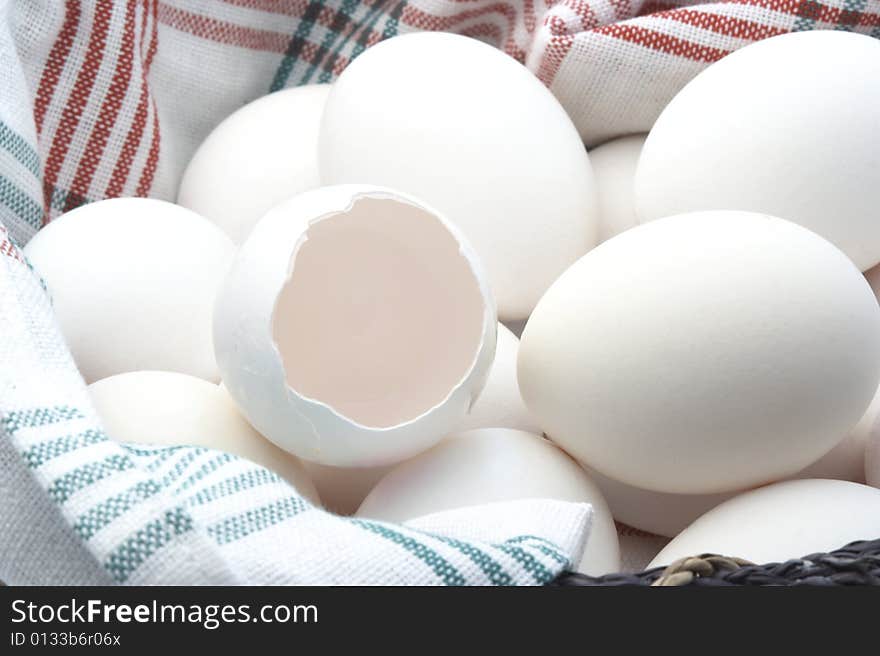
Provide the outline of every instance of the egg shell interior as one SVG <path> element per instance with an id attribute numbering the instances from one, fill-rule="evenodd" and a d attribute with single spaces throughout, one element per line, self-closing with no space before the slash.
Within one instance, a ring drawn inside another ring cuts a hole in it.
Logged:
<path id="1" fill-rule="evenodd" d="M 364 197 L 351 210 L 311 224 L 294 256 L 291 277 L 279 294 L 273 321 L 273 334 L 286 369 L 289 386 L 303 396 L 322 401 L 350 419 L 366 426 L 382 428 L 404 423 L 440 403 L 460 381 L 473 363 L 483 330 L 483 298 L 470 270 L 462 261 L 457 240 L 440 223 L 425 220 L 425 211 L 417 206 Z M 429 253 L 433 267 L 419 261 Z"/>

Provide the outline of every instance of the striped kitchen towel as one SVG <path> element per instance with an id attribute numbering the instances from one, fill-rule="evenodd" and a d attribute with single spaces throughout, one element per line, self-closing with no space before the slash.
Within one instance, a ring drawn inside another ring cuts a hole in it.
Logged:
<path id="1" fill-rule="evenodd" d="M 21 582 L 233 584 L 237 583 L 542 584 L 577 560 L 589 529 L 590 507 L 553 501 L 525 501 L 485 508 L 480 522 L 471 511 L 442 513 L 404 527 L 335 517 L 311 506 L 275 476 L 243 460 L 206 449 L 126 447 L 107 440 L 89 402 L 86 389 L 57 330 L 46 293 L 16 248 L 60 213 L 100 198 L 137 195 L 173 200 L 181 172 L 198 144 L 220 120 L 251 99 L 285 87 L 333 80 L 349 61 L 379 40 L 414 30 L 447 30 L 485 40 L 527 65 L 563 103 L 588 146 L 622 134 L 646 131 L 672 95 L 707 65 L 750 42 L 793 30 L 842 29 L 880 36 L 880 0 L 726 0 L 705 4 L 679 0 L 0 0 L 0 325 L 0 578 Z"/>
<path id="2" fill-rule="evenodd" d="M 880 0 L 724 0 L 708 4 L 684 0 L 4 0 L 0 6 L 0 220 L 21 245 L 46 221 L 83 203 L 105 197 L 143 195 L 173 200 L 181 173 L 198 144 L 220 120 L 245 103 L 271 91 L 301 84 L 332 81 L 350 60 L 381 39 L 416 30 L 449 30 L 489 41 L 525 64 L 558 96 L 589 146 L 622 134 L 647 131 L 665 105 L 683 85 L 712 62 L 753 41 L 795 30 L 826 29 L 851 30 L 880 37 Z"/>

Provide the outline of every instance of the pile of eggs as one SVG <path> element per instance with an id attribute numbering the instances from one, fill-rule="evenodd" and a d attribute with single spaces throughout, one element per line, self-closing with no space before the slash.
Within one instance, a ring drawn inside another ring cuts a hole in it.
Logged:
<path id="1" fill-rule="evenodd" d="M 477 40 L 441 33 L 411 34 L 378 43 L 352 62 L 334 84 L 275 92 L 234 112 L 205 139 L 182 176 L 177 203 L 131 198 L 101 201 L 72 210 L 39 231 L 24 251 L 51 293 L 58 321 L 110 437 L 124 442 L 203 445 L 234 453 L 274 470 L 307 497 L 331 511 L 396 522 L 451 508 L 519 498 L 550 498 L 592 503 L 595 520 L 579 570 L 599 575 L 621 569 L 616 522 L 671 540 L 650 563 L 657 566 L 693 553 L 718 552 L 766 563 L 837 548 L 852 540 L 880 537 L 880 471 L 880 395 L 880 305 L 880 209 L 880 40 L 844 32 L 809 32 L 775 37 L 738 50 L 699 74 L 667 106 L 648 135 L 625 136 L 587 152 L 574 125 L 551 93 L 519 63 Z"/>

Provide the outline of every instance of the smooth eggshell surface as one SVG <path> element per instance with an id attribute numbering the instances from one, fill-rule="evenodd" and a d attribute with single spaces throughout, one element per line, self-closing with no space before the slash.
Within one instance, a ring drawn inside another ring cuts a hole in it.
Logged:
<path id="1" fill-rule="evenodd" d="M 594 184 L 588 157 L 576 129 L 557 100 L 529 70 L 499 50 L 474 39 L 448 33 L 428 32 L 399 36 L 376 44 L 348 65 L 333 86 L 325 108 L 319 142 L 319 160 L 322 183 L 374 183 L 408 192 L 436 207 L 464 232 L 485 265 L 502 320 L 525 319 L 543 292 L 564 269 L 596 243 L 596 218 Z"/>
<path id="2" fill-rule="evenodd" d="M 198 149 L 184 172 L 178 193 L 178 203 L 203 215 L 221 228 L 237 243 L 242 243 L 258 219 L 276 204 L 291 196 L 318 186 L 317 141 L 321 115 L 331 85 L 321 84 L 302 86 L 275 92 L 260 98 L 239 109 L 221 122 L 208 136 Z"/>
<path id="3" fill-rule="evenodd" d="M 675 96 L 654 124 L 640 157 L 635 186 L 637 211 L 643 221 L 695 210 L 731 209 L 763 212 L 799 223 L 836 244 L 864 271 L 880 261 L 880 223 L 877 219 L 880 191 L 877 181 L 877 155 L 880 144 L 880 40 L 846 31 L 795 32 L 756 42 L 730 54 L 700 73 Z"/>
<path id="4" fill-rule="evenodd" d="M 590 151 L 589 155 L 594 174 L 597 192 L 599 225 L 599 241 L 604 241 L 638 224 L 634 203 L 634 179 L 640 153 L 647 135 L 642 134 L 619 138 L 605 143 Z"/>
<path id="5" fill-rule="evenodd" d="M 458 432 L 480 428 L 511 428 L 539 434 L 543 431 L 525 406 L 521 398 L 516 377 L 516 366 L 519 341 L 515 335 L 502 324 L 498 324 L 495 357 L 485 385 L 476 402 L 462 422 L 455 428 Z"/>
<path id="6" fill-rule="evenodd" d="M 259 222 L 238 253 L 214 307 L 214 344 L 223 382 L 241 410 L 256 429 L 284 449 L 315 463 L 348 467 L 375 467 L 399 462 L 433 445 L 462 421 L 484 385 L 494 355 L 497 324 L 494 305 L 477 257 L 459 231 L 433 210 L 403 193 L 371 186 L 342 185 L 307 191 L 275 207 Z"/>
<path id="7" fill-rule="evenodd" d="M 743 558 L 756 563 L 782 562 L 814 553 L 833 551 L 853 541 L 867 539 L 880 535 L 880 490 L 856 483 L 819 479 L 805 479 L 774 484 L 744 493 L 727 501 L 703 515 L 674 539 L 654 558 L 649 567 L 667 565 L 680 558 L 707 553 Z"/>
<path id="8" fill-rule="evenodd" d="M 701 515 L 715 506 L 737 494 L 736 492 L 713 494 L 671 494 L 646 490 L 615 481 L 586 466 L 588 474 L 601 490 L 616 520 L 638 529 L 662 536 L 674 537 Z M 791 477 L 796 479 L 807 478 L 824 478 L 864 483 L 865 479 L 866 446 L 880 409 L 880 391 L 878 391 L 861 420 L 840 442 L 818 460 Z"/>
<path id="9" fill-rule="evenodd" d="M 877 418 L 880 413 L 880 391 L 879 389 L 865 413 L 859 421 L 837 445 L 819 459 L 796 474 L 793 478 L 822 478 L 843 480 L 861 483 L 865 483 L 865 465 L 866 449 Z"/>
<path id="10" fill-rule="evenodd" d="M 108 436 L 120 442 L 156 445 L 188 445 L 212 448 L 242 457 L 277 473 L 313 503 L 320 504 L 319 496 L 303 466 L 295 457 L 279 449 L 256 432 L 238 412 L 228 395 L 218 386 L 197 378 L 178 373 L 155 371 L 139 371 L 116 375 L 91 384 L 88 390 Z"/>
<path id="11" fill-rule="evenodd" d="M 828 242 L 796 224 L 768 216 L 742 212 L 705 212 L 670 217 L 636 227 L 607 241 L 579 260 L 548 290 L 528 322 L 519 347 L 518 376 L 523 399 L 547 435 L 575 457 L 609 477 L 637 487 L 673 493 L 714 493 L 738 490 L 790 476 L 828 452 L 863 417 L 880 379 L 880 309 L 864 278 L 846 256 Z"/>
<path id="12" fill-rule="evenodd" d="M 161 200 L 137 198 L 119 198 L 90 203 L 60 216 L 38 232 L 25 248 L 26 256 L 47 285 L 62 332 L 77 365 L 87 383 L 123 372 L 150 369 L 175 371 L 217 382 L 219 377 L 212 346 L 211 317 L 215 296 L 234 254 L 234 245 L 222 231 L 194 212 Z"/>
<path id="13" fill-rule="evenodd" d="M 578 571 L 598 575 L 618 571 L 620 563 L 617 534 L 609 510 L 599 490 L 579 466 L 557 447 L 537 435 L 509 429 L 482 429 L 451 435 L 429 450 L 395 468 L 374 487 L 358 511 L 357 516 L 393 522 L 403 522 L 426 514 L 473 505 L 530 498 L 542 498 L 591 503 L 593 507 L 592 529 Z"/>
<path id="14" fill-rule="evenodd" d="M 703 495 L 691 494 L 672 494 L 652 491 L 625 484 L 605 476 L 596 470 L 584 465 L 586 472 L 603 493 L 615 520 L 639 530 L 658 536 L 673 537 L 708 510 L 731 497 L 734 493 L 724 493 Z"/>

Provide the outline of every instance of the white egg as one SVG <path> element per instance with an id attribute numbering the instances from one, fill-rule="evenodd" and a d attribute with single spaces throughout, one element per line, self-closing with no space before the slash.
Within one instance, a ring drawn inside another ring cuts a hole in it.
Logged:
<path id="1" fill-rule="evenodd" d="M 667 565 L 680 558 L 708 553 L 742 558 L 757 563 L 781 562 L 819 552 L 833 551 L 857 540 L 872 539 L 880 535 L 880 490 L 856 483 L 821 479 L 805 479 L 779 483 L 756 489 L 732 498 L 703 515 L 674 539 L 654 558 L 649 567 Z"/>
<path id="2" fill-rule="evenodd" d="M 557 447 L 540 437 L 522 431 L 496 428 L 471 431 L 451 435 L 429 450 L 395 468 L 374 487 L 357 512 L 357 516 L 393 522 L 402 522 L 435 512 L 480 504 L 530 498 L 545 498 L 593 504 L 592 528 L 578 571 L 598 575 L 617 571 L 620 565 L 617 534 L 609 511 L 601 493 L 579 466 Z"/>
<path id="3" fill-rule="evenodd" d="M 519 347 L 518 376 L 523 399 L 549 436 L 575 457 L 612 478 L 637 487 L 673 493 L 714 493 L 742 489 L 792 475 L 828 452 L 863 417 L 880 379 L 880 309 L 864 278 L 845 255 L 828 242 L 796 224 L 769 216 L 742 212 L 706 212 L 675 216 L 641 225 L 603 243 L 572 266 L 547 292 L 530 318 Z"/>
<path id="4" fill-rule="evenodd" d="M 208 447 L 242 457 L 273 471 L 283 478 L 314 503 L 320 504 L 319 495 L 302 465 L 295 457 L 279 449 L 256 432 L 238 412 L 228 395 L 215 385 L 198 378 L 178 373 L 158 371 L 137 371 L 112 376 L 91 384 L 88 389 L 98 414 L 108 435 L 119 442 L 155 445 L 182 445 Z"/>
<path id="5" fill-rule="evenodd" d="M 319 164 L 323 183 L 375 183 L 411 193 L 436 207 L 465 233 L 484 262 L 502 320 L 524 319 L 547 287 L 569 265 L 596 243 L 596 220 L 594 185 L 588 157 L 577 131 L 559 103 L 531 72 L 506 54 L 474 39 L 447 33 L 425 32 L 401 36 L 378 43 L 352 62 L 335 82 L 325 107 L 319 143 Z"/>
<path id="6" fill-rule="evenodd" d="M 594 173 L 598 206 L 598 241 L 604 241 L 635 226 L 638 222 L 634 205 L 634 179 L 640 153 L 647 135 L 641 134 L 614 139 L 590 151 L 589 156 Z"/>
<path id="7" fill-rule="evenodd" d="M 843 480 L 861 483 L 865 483 L 865 466 L 866 448 L 876 420 L 880 411 L 880 390 L 878 390 L 865 413 L 856 425 L 848 433 L 843 439 L 822 457 L 796 474 L 793 478 L 821 478 Z"/>
<path id="8" fill-rule="evenodd" d="M 237 243 L 243 242 L 255 223 L 273 206 L 291 196 L 318 186 L 317 141 L 321 116 L 330 85 L 321 84 L 297 87 L 276 92 L 260 98 L 240 108 L 220 123 L 201 144 L 184 172 L 178 193 L 178 203 L 201 214 L 218 225 Z"/>
<path id="9" fill-rule="evenodd" d="M 607 477 L 585 465 L 585 470 L 601 490 L 615 519 L 632 527 L 658 535 L 674 537 L 701 515 L 739 492 L 711 494 L 672 494 L 647 490 L 625 484 Z M 836 479 L 861 483 L 865 482 L 865 453 L 870 433 L 880 410 L 880 391 L 878 391 L 861 420 L 839 443 L 815 462 L 791 477 L 791 479 L 814 478 Z"/>
<path id="10" fill-rule="evenodd" d="M 283 448 L 303 458 L 325 465 L 371 467 L 398 462 L 431 446 L 461 422 L 485 382 L 494 353 L 497 322 L 494 305 L 476 256 L 459 231 L 436 212 L 409 196 L 383 188 L 345 185 L 315 189 L 277 205 L 260 221 L 240 249 L 215 305 L 214 343 L 223 381 L 245 416 L 259 432 Z"/>
<path id="11" fill-rule="evenodd" d="M 498 324 L 498 329 L 495 356 L 485 385 L 478 399 L 467 415 L 455 430 L 459 432 L 479 428 L 512 428 L 539 434 L 543 431 L 525 406 L 521 398 L 516 377 L 516 366 L 519 341 L 513 333 L 502 324 Z"/>
<path id="12" fill-rule="evenodd" d="M 336 467 L 319 464 L 303 460 L 302 463 L 319 493 L 325 509 L 340 515 L 350 515 L 354 514 L 367 495 L 384 475 L 391 471 L 393 465 L 377 467 Z"/>
<path id="13" fill-rule="evenodd" d="M 234 254 L 234 245 L 222 231 L 194 212 L 164 201 L 139 198 L 122 198 L 94 202 L 66 213 L 42 229 L 25 247 L 25 254 L 46 283 L 63 336 L 86 383 L 122 372 L 150 369 L 175 371 L 217 382 L 218 376 L 211 339 L 211 317 L 215 295 Z"/>
<path id="14" fill-rule="evenodd" d="M 608 477 L 594 469 L 584 465 L 585 471 L 600 489 L 608 504 L 614 519 L 621 523 L 657 536 L 673 537 L 704 513 L 724 501 L 732 497 L 735 493 L 703 494 L 674 494 L 652 491 L 625 484 Z"/>
<path id="15" fill-rule="evenodd" d="M 877 155 L 880 145 L 880 40 L 846 31 L 813 31 L 787 34 L 763 40 L 736 51 L 703 71 L 680 91 L 660 115 L 645 144 L 638 167 L 635 186 L 637 212 L 643 221 L 695 210 L 735 209 L 766 213 L 796 222 L 830 240 L 848 255 L 862 271 L 880 262 L 880 223 L 877 219 L 880 191 L 877 179 Z"/>

